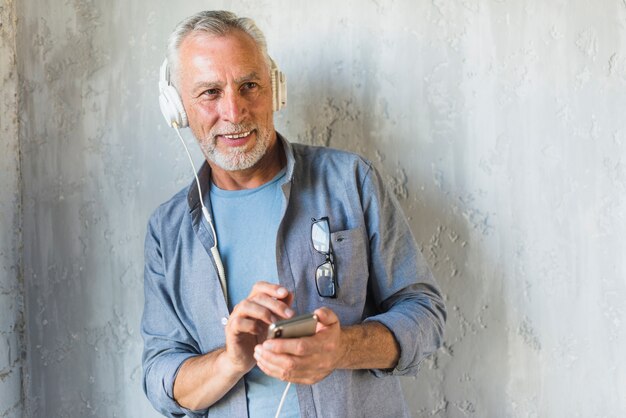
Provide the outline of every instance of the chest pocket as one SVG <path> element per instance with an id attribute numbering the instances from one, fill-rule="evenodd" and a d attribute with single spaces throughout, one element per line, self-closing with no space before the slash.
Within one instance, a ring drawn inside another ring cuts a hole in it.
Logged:
<path id="1" fill-rule="evenodd" d="M 353 229 L 331 232 L 331 245 L 334 253 L 335 263 L 335 273 L 337 276 L 337 299 L 324 298 L 324 302 L 330 305 L 347 305 L 352 307 L 361 306 L 365 303 L 369 273 L 365 227 L 358 227 Z"/>

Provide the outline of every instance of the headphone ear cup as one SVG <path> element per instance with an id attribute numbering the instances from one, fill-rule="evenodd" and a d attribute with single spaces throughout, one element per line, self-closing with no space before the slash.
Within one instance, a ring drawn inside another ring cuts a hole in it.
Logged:
<path id="1" fill-rule="evenodd" d="M 286 106 L 287 98 L 287 89 L 286 76 L 279 70 L 277 70 L 277 87 L 278 91 L 277 95 L 278 105 L 278 111 Z"/>
<path id="2" fill-rule="evenodd" d="M 175 122 L 179 128 L 184 128 L 188 126 L 188 119 L 181 99 L 178 93 L 174 87 L 170 85 L 168 85 L 162 88 L 159 98 L 159 102 L 161 110 L 166 121 L 170 126 Z"/>
<path id="3" fill-rule="evenodd" d="M 284 74 L 279 70 L 275 62 L 270 58 L 271 67 L 270 71 L 272 90 L 272 97 L 273 111 L 277 111 L 280 110 L 286 106 L 286 99 L 287 93 L 286 78 Z"/>

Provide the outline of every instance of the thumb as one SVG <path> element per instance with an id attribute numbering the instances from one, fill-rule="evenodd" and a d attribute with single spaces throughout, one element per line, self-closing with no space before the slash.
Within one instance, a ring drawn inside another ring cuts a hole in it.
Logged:
<path id="1" fill-rule="evenodd" d="M 336 314 L 330 309 L 326 307 L 322 307 L 314 311 L 314 313 L 317 317 L 319 323 L 327 327 L 340 322 Z"/>

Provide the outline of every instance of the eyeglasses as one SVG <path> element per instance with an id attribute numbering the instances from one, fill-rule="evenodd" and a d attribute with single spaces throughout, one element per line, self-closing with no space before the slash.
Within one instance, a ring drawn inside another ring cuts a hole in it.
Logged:
<path id="1" fill-rule="evenodd" d="M 318 220 L 312 218 L 311 237 L 314 249 L 326 257 L 326 261 L 317 267 L 315 275 L 318 293 L 321 297 L 336 298 L 337 294 L 337 285 L 335 275 L 334 255 L 330 243 L 330 230 L 328 217 L 324 217 Z"/>

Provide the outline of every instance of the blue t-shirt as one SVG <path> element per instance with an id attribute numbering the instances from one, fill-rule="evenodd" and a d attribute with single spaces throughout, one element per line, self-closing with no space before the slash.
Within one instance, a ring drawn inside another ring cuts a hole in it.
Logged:
<path id="1" fill-rule="evenodd" d="M 281 186 L 285 173 L 284 168 L 269 182 L 257 188 L 232 191 L 223 190 L 211 183 L 210 196 L 220 255 L 225 269 L 230 309 L 248 296 L 254 284 L 260 280 L 278 284 L 278 274 L 276 262 L 276 239 L 284 197 Z M 245 377 L 247 400 L 249 417 L 254 418 L 274 417 L 286 383 L 268 376 L 255 366 Z M 281 413 L 281 417 L 300 417 L 299 407 L 295 386 L 291 386 Z"/>

